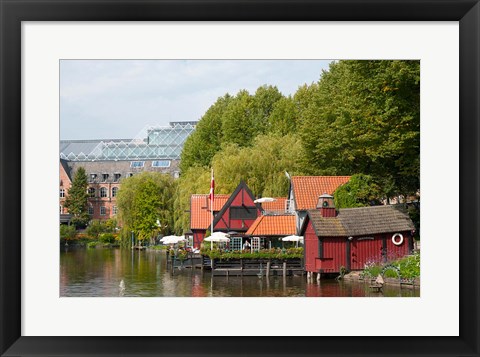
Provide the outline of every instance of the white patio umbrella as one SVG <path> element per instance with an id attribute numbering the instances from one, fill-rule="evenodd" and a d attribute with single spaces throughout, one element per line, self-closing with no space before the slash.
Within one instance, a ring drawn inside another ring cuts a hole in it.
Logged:
<path id="1" fill-rule="evenodd" d="M 182 241 L 185 241 L 185 237 L 183 236 L 167 236 L 167 240 L 166 238 L 163 242 L 165 244 L 176 244 Z"/>
<path id="2" fill-rule="evenodd" d="M 210 236 L 204 239 L 206 241 L 212 242 L 211 243 L 211 250 L 213 247 L 213 242 L 229 242 L 230 240 L 227 236 L 227 234 L 223 232 L 213 232 Z"/>
<path id="3" fill-rule="evenodd" d="M 160 242 L 165 243 L 165 241 L 170 240 L 170 239 L 178 237 L 179 236 L 173 235 L 168 235 L 170 236 L 165 236 L 160 239 Z"/>
<path id="4" fill-rule="evenodd" d="M 303 242 L 303 236 L 291 235 L 282 238 L 282 241 L 291 241 L 296 242 L 296 246 L 298 247 L 298 242 Z"/>
<path id="5" fill-rule="evenodd" d="M 255 203 L 272 202 L 277 201 L 275 200 L 277 199 L 268 197 L 264 197 L 262 198 L 257 199 L 253 202 Z"/>

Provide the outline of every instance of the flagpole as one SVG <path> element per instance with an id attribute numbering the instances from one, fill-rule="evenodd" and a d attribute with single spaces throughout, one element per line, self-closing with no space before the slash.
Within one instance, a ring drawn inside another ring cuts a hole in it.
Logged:
<path id="1" fill-rule="evenodd" d="M 214 216 L 214 211 L 213 207 L 214 203 L 214 173 L 213 168 L 212 166 L 211 173 L 211 183 L 210 194 L 211 222 L 211 237 L 213 234 L 214 228 L 213 224 Z M 211 248 L 213 251 L 213 241 L 211 241 Z"/>

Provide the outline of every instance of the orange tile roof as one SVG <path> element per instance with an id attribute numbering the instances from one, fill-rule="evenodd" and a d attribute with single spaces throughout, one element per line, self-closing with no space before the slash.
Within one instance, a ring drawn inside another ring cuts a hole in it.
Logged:
<path id="1" fill-rule="evenodd" d="M 283 236 L 296 234 L 295 215 L 274 215 L 270 216 L 266 215 L 261 215 L 263 216 L 258 217 L 246 233 L 247 235 L 264 236 Z"/>
<path id="2" fill-rule="evenodd" d="M 296 210 L 302 210 L 315 209 L 318 201 L 319 196 L 325 193 L 332 195 L 337 188 L 350 180 L 350 176 L 294 176 L 290 179 L 292 183 Z"/>
<path id="3" fill-rule="evenodd" d="M 285 202 L 287 199 L 287 197 L 275 197 L 276 201 L 270 202 L 265 202 L 261 203 L 262 208 L 266 211 L 285 211 Z"/>
<path id="4" fill-rule="evenodd" d="M 194 194 L 191 196 L 190 217 L 190 229 L 208 229 L 211 223 L 211 215 L 209 195 L 207 194 Z M 214 212 L 219 212 L 231 195 L 217 194 L 214 197 Z"/>

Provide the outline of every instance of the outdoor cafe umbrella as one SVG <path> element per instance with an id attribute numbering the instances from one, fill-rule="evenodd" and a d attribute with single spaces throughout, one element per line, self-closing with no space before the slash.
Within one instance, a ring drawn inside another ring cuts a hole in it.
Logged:
<path id="1" fill-rule="evenodd" d="M 229 242 L 230 240 L 227 236 L 227 234 L 223 232 L 213 232 L 210 236 L 204 239 L 206 241 L 210 241 L 211 243 L 211 249 L 213 249 L 213 242 Z"/>
<path id="2" fill-rule="evenodd" d="M 291 235 L 282 238 L 282 241 L 291 241 L 296 242 L 296 246 L 298 247 L 298 241 L 303 242 L 303 236 Z"/>
<path id="3" fill-rule="evenodd" d="M 183 236 L 166 236 L 164 240 L 163 241 L 164 244 L 176 244 L 180 242 L 181 241 L 185 241 L 185 237 Z"/>
<path id="4" fill-rule="evenodd" d="M 165 236 L 160 239 L 160 242 L 165 243 L 165 241 L 167 241 L 173 238 L 177 238 L 177 236 L 175 235 L 167 235 L 169 236 Z"/>
<path id="5" fill-rule="evenodd" d="M 264 197 L 262 198 L 257 199 L 253 202 L 255 203 L 272 202 L 277 201 L 275 200 L 277 199 L 268 197 Z"/>

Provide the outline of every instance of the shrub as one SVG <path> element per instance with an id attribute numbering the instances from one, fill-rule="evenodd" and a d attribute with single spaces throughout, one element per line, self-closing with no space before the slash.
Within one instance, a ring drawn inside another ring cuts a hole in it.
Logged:
<path id="1" fill-rule="evenodd" d="M 76 234 L 76 230 L 75 226 L 71 225 L 71 226 L 64 225 L 60 225 L 60 239 L 63 240 L 70 240 L 75 238 Z"/>

